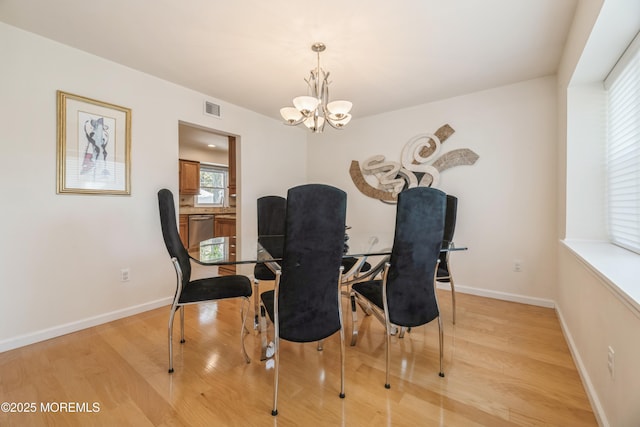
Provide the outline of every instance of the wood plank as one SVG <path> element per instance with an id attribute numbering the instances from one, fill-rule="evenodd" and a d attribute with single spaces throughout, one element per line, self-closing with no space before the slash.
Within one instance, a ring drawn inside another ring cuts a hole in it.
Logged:
<path id="1" fill-rule="evenodd" d="M 438 290 L 445 330 L 445 379 L 438 376 L 438 344 L 436 323 L 414 329 L 402 339 L 392 336 L 391 389 L 384 389 L 385 350 L 383 326 L 374 318 L 360 314 L 358 346 L 346 348 L 346 399 L 338 398 L 340 383 L 338 334 L 324 341 L 324 351 L 318 353 L 315 343 L 302 344 L 282 342 L 278 425 L 422 425 L 479 426 L 598 425 L 553 310 L 458 293 L 458 317 L 455 327 L 451 322 L 450 292 Z M 260 336 L 251 332 L 244 340 L 253 362 L 245 364 L 239 345 L 240 301 L 225 301 L 186 308 L 186 343 L 179 344 L 179 319 L 177 315 L 174 341 L 175 373 L 168 374 L 166 331 L 169 307 L 162 308 L 0 354 L 0 393 L 4 402 L 99 402 L 99 413 L 0 413 L 0 426 L 98 425 L 173 426 L 195 425 L 270 425 L 275 422 L 271 415 L 273 362 L 259 362 Z M 350 321 L 345 311 L 345 324 L 349 329 Z"/>

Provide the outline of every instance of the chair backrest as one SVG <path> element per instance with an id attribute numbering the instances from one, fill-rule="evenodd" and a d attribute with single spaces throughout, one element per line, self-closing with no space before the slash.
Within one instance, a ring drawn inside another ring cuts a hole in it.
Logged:
<path id="1" fill-rule="evenodd" d="M 458 199 L 454 195 L 447 194 L 446 199 L 446 209 L 444 229 L 443 240 L 443 247 L 453 241 L 456 224 Z M 439 267 L 448 272 L 448 268 L 446 263 L 448 252 L 440 253 L 441 266 Z"/>
<path id="2" fill-rule="evenodd" d="M 258 236 L 275 235 L 283 235 L 285 230 L 286 200 L 285 198 L 278 196 L 265 196 L 258 198 L 257 203 L 258 232 Z"/>
<path id="3" fill-rule="evenodd" d="M 455 230 L 457 213 L 457 206 L 458 200 L 454 195 L 447 194 L 446 199 L 446 210 L 444 230 L 443 240 L 450 242 L 453 241 L 454 234 Z"/>
<path id="4" fill-rule="evenodd" d="M 391 265 L 387 277 L 387 297 L 390 322 L 400 326 L 417 326 L 425 324 L 438 317 L 439 311 L 435 291 L 434 277 L 443 238 L 446 206 L 446 195 L 440 190 L 428 187 L 415 187 L 399 193 L 398 198 L 394 240 L 390 261 Z"/>
<path id="5" fill-rule="evenodd" d="M 191 270 L 191 265 L 187 251 L 184 247 L 180 238 L 177 226 L 176 215 L 174 201 L 172 192 L 167 189 L 162 189 L 158 191 L 158 198 L 160 218 L 162 232 L 165 244 L 171 258 L 175 257 L 178 261 L 183 274 L 183 288 L 187 285 L 190 280 Z"/>
<path id="6" fill-rule="evenodd" d="M 281 338 L 296 342 L 312 342 L 328 337 L 340 329 L 341 323 L 339 308 L 339 271 L 342 259 L 346 216 L 346 193 L 340 189 L 320 184 L 307 184 L 289 189 L 287 198 L 285 239 L 278 299 L 279 334 Z"/>

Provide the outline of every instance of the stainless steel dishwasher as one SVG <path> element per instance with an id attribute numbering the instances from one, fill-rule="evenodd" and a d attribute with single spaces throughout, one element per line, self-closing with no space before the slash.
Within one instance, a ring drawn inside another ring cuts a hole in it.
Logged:
<path id="1" fill-rule="evenodd" d="M 189 224 L 188 243 L 189 249 L 197 248 L 201 241 L 214 237 L 214 215 L 189 215 Z"/>

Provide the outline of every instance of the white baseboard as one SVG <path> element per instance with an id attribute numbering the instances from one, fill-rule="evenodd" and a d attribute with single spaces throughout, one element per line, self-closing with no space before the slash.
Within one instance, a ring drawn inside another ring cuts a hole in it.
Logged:
<path id="1" fill-rule="evenodd" d="M 563 316 L 560 307 L 556 306 L 556 312 L 558 316 L 563 334 L 567 343 L 574 361 L 576 365 L 582 381 L 584 385 L 599 426 L 604 427 L 609 427 L 610 425 L 592 382 L 591 381 L 585 366 L 578 352 L 571 334 L 566 324 Z"/>
<path id="2" fill-rule="evenodd" d="M 455 289 L 457 293 L 464 293 L 496 299 L 509 301 L 550 308 L 555 308 L 555 301 L 547 299 L 516 294 L 498 291 L 483 289 L 464 286 L 456 285 Z M 439 289 L 450 290 L 450 285 L 447 283 L 438 283 L 437 285 Z"/>
<path id="3" fill-rule="evenodd" d="M 52 327 L 24 335 L 0 341 L 0 353 L 6 351 L 21 347 L 81 330 L 140 313 L 171 304 L 173 298 L 169 297 L 111 312 L 69 323 Z"/>

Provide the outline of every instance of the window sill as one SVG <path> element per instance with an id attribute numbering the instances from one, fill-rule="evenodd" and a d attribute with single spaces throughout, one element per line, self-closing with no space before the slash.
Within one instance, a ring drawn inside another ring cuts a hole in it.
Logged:
<path id="1" fill-rule="evenodd" d="M 607 242 L 598 241 L 564 240 L 561 242 L 568 248 L 593 272 L 628 306 L 640 317 L 640 255 L 613 245 Z"/>

